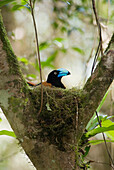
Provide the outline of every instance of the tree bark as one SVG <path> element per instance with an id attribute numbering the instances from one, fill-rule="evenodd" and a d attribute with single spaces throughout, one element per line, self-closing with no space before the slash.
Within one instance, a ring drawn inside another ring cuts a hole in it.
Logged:
<path id="1" fill-rule="evenodd" d="M 26 153 L 29 157 L 37 169 L 42 170 L 47 169 L 56 170 L 62 169 L 69 170 L 76 166 L 76 152 L 78 144 L 88 122 L 97 108 L 104 95 L 108 89 L 113 80 L 114 75 L 114 35 L 113 35 L 105 54 L 101 59 L 96 69 L 90 78 L 89 78 L 84 87 L 83 90 L 78 90 L 74 89 L 66 90 L 56 88 L 52 88 L 44 87 L 44 94 L 43 108 L 41 113 L 38 118 L 38 112 L 40 108 L 40 87 L 30 89 L 26 83 L 21 72 L 17 58 L 14 53 L 9 42 L 3 23 L 1 15 L 0 16 L 0 106 L 8 120 L 17 137 Z"/>

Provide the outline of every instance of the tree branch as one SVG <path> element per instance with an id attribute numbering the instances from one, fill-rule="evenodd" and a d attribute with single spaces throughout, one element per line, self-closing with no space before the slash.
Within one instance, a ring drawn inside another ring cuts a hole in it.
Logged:
<path id="1" fill-rule="evenodd" d="M 49 168 L 58 169 L 66 169 L 70 170 L 75 164 L 75 153 L 73 149 L 78 143 L 88 122 L 108 89 L 112 81 L 113 76 L 114 72 L 114 52 L 111 44 L 106 54 L 101 60 L 92 76 L 89 78 L 83 90 L 66 90 L 55 88 L 48 88 L 44 87 L 44 102 L 41 114 L 40 115 L 38 120 L 37 115 L 40 105 L 40 86 L 32 90 L 28 87 L 21 73 L 17 59 L 12 50 L 9 42 L 7 37 L 5 29 L 3 25 L 2 17 L 0 15 L 0 105 L 22 146 L 26 153 L 29 157 L 37 169 L 41 170 Z M 77 110 L 78 108 L 78 122 L 75 122 L 76 118 Z M 110 44 L 114 43 L 114 39 L 113 37 Z"/>

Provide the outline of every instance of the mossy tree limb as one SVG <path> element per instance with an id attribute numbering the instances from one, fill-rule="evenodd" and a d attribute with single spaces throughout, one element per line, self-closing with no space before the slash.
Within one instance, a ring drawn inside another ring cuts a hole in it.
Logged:
<path id="1" fill-rule="evenodd" d="M 23 148 L 37 169 L 41 170 L 44 169 L 63 169 L 68 170 L 72 169 L 75 165 L 75 153 L 73 149 L 77 145 L 84 130 L 87 124 L 94 112 L 97 108 L 104 95 L 108 89 L 112 81 L 113 76 L 114 72 L 114 49 L 112 45 L 114 42 L 114 37 L 111 41 L 111 44 L 108 48 L 107 53 L 103 56 L 94 73 L 88 80 L 83 90 L 77 90 L 73 89 L 69 90 L 65 90 L 54 88 L 44 88 L 44 99 L 43 108 L 39 118 L 37 117 L 40 106 L 40 86 L 32 90 L 28 87 L 21 73 L 17 59 L 11 47 L 7 37 L 5 29 L 3 25 L 2 17 L 0 15 L 0 105 L 2 109 L 14 131 L 17 137 L 21 142 Z M 78 121 L 76 121 L 76 115 L 78 109 Z"/>

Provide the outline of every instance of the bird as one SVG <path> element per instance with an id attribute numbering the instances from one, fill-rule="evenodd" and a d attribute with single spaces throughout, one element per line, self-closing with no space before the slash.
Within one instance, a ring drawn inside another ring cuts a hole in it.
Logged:
<path id="1" fill-rule="evenodd" d="M 48 76 L 47 81 L 43 82 L 42 83 L 44 86 L 45 86 L 54 87 L 52 86 L 56 87 L 66 89 L 66 88 L 62 82 L 61 81 L 62 77 L 65 76 L 72 74 L 67 70 L 62 68 L 59 69 L 55 70 L 54 70 L 50 72 Z M 27 82 L 28 85 L 34 87 L 39 86 L 41 83 L 36 84 L 35 84 L 31 82 Z"/>

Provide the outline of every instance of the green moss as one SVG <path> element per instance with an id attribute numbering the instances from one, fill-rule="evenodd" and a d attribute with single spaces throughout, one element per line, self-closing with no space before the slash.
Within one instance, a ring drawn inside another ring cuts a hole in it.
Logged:
<path id="1" fill-rule="evenodd" d="M 12 96 L 9 100 L 10 104 L 10 106 L 13 112 L 15 113 L 19 112 L 17 111 L 23 109 L 23 100 L 20 98 L 16 98 Z"/>
<path id="2" fill-rule="evenodd" d="M 7 34 L 4 27 L 2 17 L 0 12 L 0 39 L 2 40 L 3 44 L 3 50 L 5 50 L 7 55 L 8 65 L 9 63 L 9 70 L 10 68 L 9 73 L 11 74 L 23 76 L 21 74 L 20 68 L 18 63 L 17 58 L 14 53 L 12 49 L 9 41 L 7 37 Z"/>
<path id="3" fill-rule="evenodd" d="M 44 93 L 43 98 L 44 98 L 43 103 L 43 107 L 39 117 L 38 118 L 38 127 L 36 131 L 33 135 L 32 137 L 32 134 L 28 134 L 26 135 L 33 139 L 33 136 L 40 138 L 40 140 L 47 141 L 49 141 L 52 145 L 52 143 L 56 145 L 61 150 L 65 150 L 65 146 L 64 139 L 70 140 L 70 138 L 69 136 L 73 133 L 75 133 L 75 121 L 74 123 L 76 112 L 77 106 L 76 104 L 80 101 L 79 98 L 79 93 L 81 93 L 81 91 L 72 89 L 73 90 L 65 90 L 54 88 L 51 89 L 47 87 L 44 87 L 43 89 Z M 33 103 L 33 105 L 31 104 L 30 108 L 29 108 L 32 113 L 32 117 L 36 117 L 36 116 L 38 113 L 40 105 L 40 100 L 39 100 L 41 93 L 40 89 L 42 88 L 38 87 L 31 90 L 29 92 L 31 102 L 29 103 Z M 51 110 L 49 111 L 46 105 L 48 103 Z M 28 114 L 24 113 L 26 114 L 25 117 L 26 121 L 28 118 Z M 71 134 L 69 133 L 70 131 L 71 133 Z M 33 107 L 34 104 L 34 109 Z M 71 97 L 71 101 L 70 99 Z"/>

